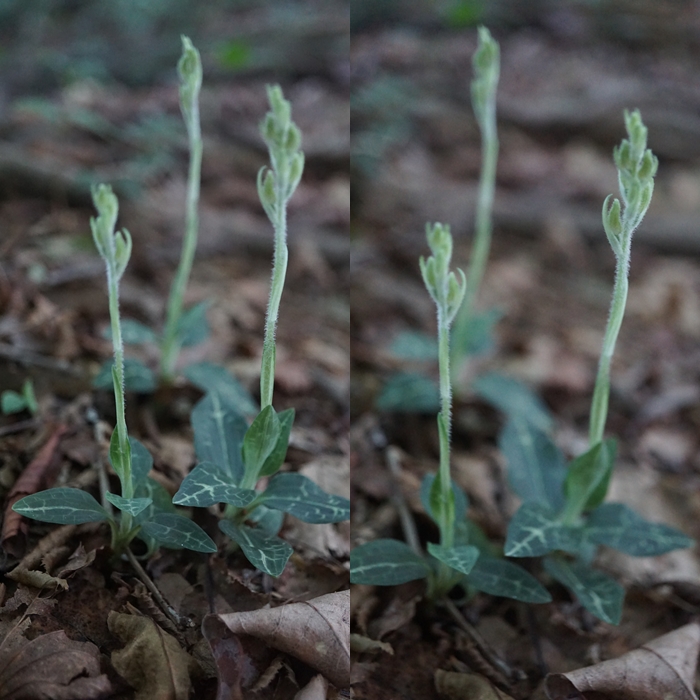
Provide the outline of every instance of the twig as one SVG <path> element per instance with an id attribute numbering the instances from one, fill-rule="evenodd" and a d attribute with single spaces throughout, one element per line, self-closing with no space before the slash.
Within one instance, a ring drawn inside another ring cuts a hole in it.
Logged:
<path id="1" fill-rule="evenodd" d="M 25 348 L 18 347 L 5 343 L 0 343 L 0 356 L 26 366 L 31 365 L 48 369 L 54 371 L 63 372 L 78 377 L 83 377 L 83 372 L 72 366 L 66 360 L 60 360 L 34 352 Z"/>
<path id="2" fill-rule="evenodd" d="M 517 676 L 512 668 L 493 651 L 488 646 L 486 642 L 474 626 L 469 623 L 461 613 L 454 603 L 449 598 L 445 597 L 441 601 L 460 628 L 467 633 L 485 659 L 495 668 L 508 679 L 513 679 Z"/>
<path id="3" fill-rule="evenodd" d="M 193 623 L 189 618 L 180 615 L 166 600 L 138 561 L 129 547 L 125 547 L 125 551 L 127 558 L 141 580 L 151 593 L 163 611 L 173 623 L 179 627 L 192 627 Z"/>
<path id="4" fill-rule="evenodd" d="M 0 437 L 18 432 L 38 426 L 41 422 L 41 420 L 36 418 L 33 418 L 13 423 L 9 425 L 0 427 Z"/>
<path id="5" fill-rule="evenodd" d="M 424 556 L 422 548 L 420 544 L 414 519 L 403 496 L 399 482 L 401 470 L 399 451 L 395 446 L 389 446 L 386 450 L 386 458 L 390 473 L 391 473 L 393 486 L 392 491 L 392 500 L 399 514 L 404 535 L 407 544 L 420 556 Z"/>

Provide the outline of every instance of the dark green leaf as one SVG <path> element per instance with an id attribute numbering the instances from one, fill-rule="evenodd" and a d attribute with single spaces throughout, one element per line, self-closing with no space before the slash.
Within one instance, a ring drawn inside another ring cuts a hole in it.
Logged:
<path id="1" fill-rule="evenodd" d="M 219 527 L 225 534 L 238 543 L 248 560 L 261 571 L 275 577 L 279 576 L 285 568 L 287 562 L 293 551 L 289 545 L 278 537 L 270 536 L 255 528 L 251 528 L 244 525 L 238 526 L 228 520 L 220 520 Z"/>
<path id="2" fill-rule="evenodd" d="M 396 358 L 415 361 L 436 360 L 438 356 L 438 345 L 435 337 L 424 333 L 412 331 L 403 331 L 396 336 L 390 345 L 389 350 Z"/>
<path id="3" fill-rule="evenodd" d="M 8 415 L 20 412 L 28 408 L 26 400 L 21 394 L 11 390 L 7 390 L 2 393 L 1 400 L 1 410 L 4 415 Z"/>
<path id="4" fill-rule="evenodd" d="M 465 323 L 464 313 L 458 313 L 451 335 L 451 357 L 456 364 L 467 357 L 483 355 L 491 351 L 494 346 L 494 327 L 503 316 L 503 312 L 499 309 L 491 309 L 479 314 L 472 312 Z"/>
<path id="5" fill-rule="evenodd" d="M 572 461 L 568 468 L 564 484 L 564 492 L 566 500 L 565 517 L 575 517 L 588 510 L 594 509 L 604 500 L 615 461 L 616 445 L 614 439 L 608 439 L 596 445 Z"/>
<path id="6" fill-rule="evenodd" d="M 351 582 L 357 584 L 390 586 L 404 583 L 414 580 L 428 577 L 431 573 L 431 568 L 425 559 L 417 554 L 406 544 L 397 540 L 389 539 L 378 539 L 359 546 L 351 550 L 350 559 L 350 574 Z"/>
<path id="7" fill-rule="evenodd" d="M 617 625 L 620 621 L 624 596 L 624 588 L 615 581 L 587 565 L 576 562 L 571 563 L 560 558 L 548 557 L 544 559 L 544 568 L 552 577 L 570 590 L 587 610 L 600 619 L 606 622 Z"/>
<path id="8" fill-rule="evenodd" d="M 476 547 L 469 545 L 459 545 L 447 548 L 433 543 L 428 543 L 427 548 L 428 552 L 435 558 L 451 567 L 451 568 L 464 574 L 469 574 L 473 567 L 479 556 L 479 551 Z"/>
<path id="9" fill-rule="evenodd" d="M 270 476 L 276 473 L 282 465 L 286 457 L 291 431 L 295 413 L 294 409 L 290 408 L 283 411 L 277 415 L 280 426 L 280 432 L 275 447 L 265 461 L 259 473 L 259 477 Z"/>
<path id="10" fill-rule="evenodd" d="M 586 524 L 586 534 L 590 539 L 599 544 L 605 545 L 633 556 L 656 556 L 673 550 L 692 546 L 694 541 L 681 532 L 666 525 L 647 521 L 625 505 L 616 503 L 605 503 L 591 513 Z"/>
<path id="11" fill-rule="evenodd" d="M 426 474 L 421 483 L 420 496 L 421 502 L 428 515 L 433 519 L 436 524 L 439 524 L 435 513 L 431 505 L 431 490 L 437 477 L 432 474 Z M 454 496 L 455 523 L 464 520 L 468 506 L 468 500 L 466 495 L 462 489 L 452 479 L 452 488 Z"/>
<path id="12" fill-rule="evenodd" d="M 243 477 L 244 469 L 241 452 L 244 436 L 248 428 L 246 420 L 229 400 L 219 393 L 213 392 L 208 394 L 197 403 L 191 414 L 191 420 L 194 431 L 195 448 L 198 458 L 203 462 L 212 462 L 230 475 L 233 484 L 238 484 Z"/>
<path id="13" fill-rule="evenodd" d="M 173 498 L 173 503 L 184 506 L 207 507 L 219 503 L 225 503 L 240 507 L 248 505 L 257 495 L 256 491 L 251 489 L 242 489 L 232 484 L 231 479 L 225 472 L 216 465 L 210 462 L 200 462 L 183 481 L 178 491 Z"/>
<path id="14" fill-rule="evenodd" d="M 210 336 L 210 330 L 206 315 L 207 310 L 211 303 L 207 301 L 203 301 L 195 305 L 183 313 L 179 320 L 177 328 L 177 335 L 179 343 L 183 347 L 193 346 L 205 341 Z"/>
<path id="15" fill-rule="evenodd" d="M 263 505 L 257 505 L 250 514 L 247 521 L 255 526 L 255 529 L 260 531 L 270 536 L 274 536 L 278 534 L 281 529 L 284 522 L 285 513 L 279 510 L 268 508 Z"/>
<path id="16" fill-rule="evenodd" d="M 482 553 L 467 578 L 468 585 L 491 595 L 506 597 L 529 603 L 543 603 L 550 602 L 552 598 L 548 591 L 531 575 L 521 567 L 503 559 L 487 556 Z"/>
<path id="17" fill-rule="evenodd" d="M 126 391 L 133 391 L 139 393 L 151 393 L 155 390 L 157 383 L 153 372 L 141 362 L 132 358 L 128 358 L 124 360 L 124 382 Z M 110 360 L 102 365 L 98 373 L 93 380 L 93 387 L 100 389 L 113 389 L 112 373 L 113 361 Z"/>
<path id="18" fill-rule="evenodd" d="M 348 520 L 350 516 L 350 501 L 345 498 L 327 493 L 318 487 L 313 481 L 298 473 L 281 473 L 272 478 L 266 490 L 258 497 L 257 502 L 271 508 L 283 511 L 309 523 L 333 523 Z"/>
<path id="19" fill-rule="evenodd" d="M 181 373 L 193 384 L 205 392 L 217 392 L 230 405 L 236 408 L 237 412 L 244 416 L 255 416 L 259 411 L 259 407 L 250 395 L 243 387 L 224 367 L 207 362 L 202 362 L 186 366 Z"/>
<path id="20" fill-rule="evenodd" d="M 390 411 L 414 413 L 432 413 L 440 410 L 440 397 L 437 383 L 432 379 L 423 375 L 415 373 L 402 373 L 392 376 L 386 383 L 376 402 L 377 409 L 381 411 Z"/>
<path id="21" fill-rule="evenodd" d="M 131 451 L 131 465 L 132 479 L 134 484 L 138 484 L 144 481 L 147 477 L 153 466 L 153 458 L 149 451 L 141 442 L 134 438 L 130 437 L 129 439 Z"/>
<path id="22" fill-rule="evenodd" d="M 138 515 L 149 506 L 152 504 L 152 499 L 147 497 L 141 498 L 125 498 L 119 495 L 110 492 L 106 492 L 105 495 L 106 500 L 120 510 L 134 516 Z"/>
<path id="23" fill-rule="evenodd" d="M 22 393 L 27 409 L 34 415 L 38 412 L 38 404 L 35 396 L 32 379 L 28 378 L 23 382 Z"/>
<path id="24" fill-rule="evenodd" d="M 548 410 L 540 398 L 522 383 L 512 378 L 495 373 L 489 373 L 477 377 L 472 384 L 473 391 L 508 416 L 516 416 L 529 423 L 540 430 L 547 431 L 552 427 L 552 419 Z"/>
<path id="25" fill-rule="evenodd" d="M 257 481 L 262 467 L 275 448 L 281 432 L 280 421 L 272 406 L 268 404 L 258 415 L 248 429 L 244 437 L 242 450 L 245 469 L 246 482 L 250 485 L 254 485 Z"/>
<path id="26" fill-rule="evenodd" d="M 183 548 L 195 551 L 212 553 L 217 551 L 215 543 L 200 527 L 186 517 L 171 513 L 157 513 L 152 520 L 142 523 L 142 529 L 145 534 L 157 541 L 160 545 L 171 548 Z"/>
<path id="27" fill-rule="evenodd" d="M 566 476 L 566 465 L 563 455 L 547 434 L 519 416 L 511 416 L 499 436 L 499 447 L 507 461 L 509 482 L 512 489 L 523 501 L 538 503 L 547 507 L 556 512 L 560 511 L 564 505 L 563 483 Z"/>
<path id="28" fill-rule="evenodd" d="M 11 508 L 16 512 L 25 517 L 50 523 L 67 524 L 78 524 L 108 520 L 108 514 L 95 498 L 88 493 L 79 489 L 71 488 L 53 488 L 24 497 L 15 503 Z"/>
<path id="29" fill-rule="evenodd" d="M 534 557 L 541 556 L 555 550 L 576 551 L 581 544 L 582 538 L 582 529 L 567 526 L 558 521 L 554 512 L 544 506 L 534 503 L 524 503 L 514 515 L 509 523 L 507 537 L 505 545 L 505 555 L 513 557 Z"/>
<path id="30" fill-rule="evenodd" d="M 149 477 L 136 486 L 135 493 L 136 497 L 151 499 L 151 504 L 135 517 L 134 523 L 138 525 L 153 519 L 157 513 L 170 513 L 175 514 L 176 510 L 172 502 L 169 492 L 159 483 Z"/>

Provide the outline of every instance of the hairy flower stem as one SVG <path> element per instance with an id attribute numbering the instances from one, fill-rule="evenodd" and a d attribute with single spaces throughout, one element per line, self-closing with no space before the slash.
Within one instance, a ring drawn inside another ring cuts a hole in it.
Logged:
<path id="1" fill-rule="evenodd" d="M 631 253 L 631 243 L 634 230 L 639 226 L 649 206 L 653 193 L 654 179 L 658 166 L 658 160 L 647 147 L 647 130 L 642 121 L 639 111 L 624 114 L 628 137 L 612 152 L 618 171 L 618 178 L 622 203 L 611 195 L 606 198 L 602 212 L 603 226 L 616 258 L 616 268 L 611 307 L 603 342 L 590 413 L 589 446 L 593 447 L 602 441 L 607 417 L 610 388 L 610 370 L 612 358 L 624 315 L 628 291 L 628 277 Z"/>
<path id="2" fill-rule="evenodd" d="M 439 464 L 440 503 L 439 514 L 440 543 L 442 547 L 451 548 L 454 543 L 454 496 L 452 490 L 450 463 L 451 403 L 450 355 L 449 338 L 449 323 L 445 317 L 444 311 L 438 305 L 438 355 L 441 403 L 441 411 L 437 418 L 439 438 L 440 459 Z M 440 561 L 435 586 L 435 592 L 440 594 L 445 593 L 452 587 L 454 579 L 454 571 L 445 563 Z"/>
<path id="3" fill-rule="evenodd" d="M 110 318 L 114 352 L 114 364 L 116 379 L 120 390 L 115 390 L 116 428 L 121 454 L 126 454 L 129 448 L 128 443 L 128 433 L 125 416 L 124 379 L 124 352 L 119 312 L 119 283 L 113 269 L 108 263 L 107 270 Z M 124 472 L 122 482 L 122 495 L 126 498 L 133 498 L 133 487 L 130 470 L 130 464 L 128 464 L 128 473 Z"/>
<path id="4" fill-rule="evenodd" d="M 196 141 L 190 137 L 190 149 L 191 153 L 188 178 L 186 225 L 186 230 L 181 257 L 176 274 L 172 284 L 168 301 L 165 333 L 164 337 L 161 370 L 162 377 L 167 381 L 173 381 L 175 370 L 175 365 L 180 348 L 180 344 L 177 340 L 177 331 L 182 312 L 184 295 L 191 271 L 197 244 L 198 228 L 198 214 L 197 210 L 200 188 L 200 179 L 202 155 L 202 144 L 201 137 Z"/>
<path id="5" fill-rule="evenodd" d="M 450 548 L 453 544 L 453 524 L 454 517 L 453 510 L 447 506 L 453 498 L 450 471 L 451 400 L 450 362 L 449 347 L 449 325 L 446 321 L 444 313 L 438 307 L 438 349 L 441 403 L 441 412 L 438 417 L 440 457 L 439 468 L 441 492 L 440 499 L 443 505 L 440 515 L 441 546 Z"/>
<path id="6" fill-rule="evenodd" d="M 482 159 L 475 219 L 475 230 L 467 275 L 466 294 L 455 325 L 455 339 L 453 371 L 459 372 L 470 343 L 469 334 L 477 296 L 483 279 L 490 252 L 492 233 L 492 214 L 495 191 L 496 170 L 499 148 L 496 119 L 496 97 L 500 68 L 500 53 L 498 45 L 485 27 L 479 27 L 479 44 L 473 59 L 474 77 L 471 84 L 472 105 L 481 133 Z"/>
<path id="7" fill-rule="evenodd" d="M 183 53 L 178 66 L 180 81 L 180 99 L 181 109 L 187 128 L 190 154 L 187 190 L 185 232 L 180 260 L 170 291 L 167 305 L 166 320 L 161 351 L 161 376 L 163 380 L 170 383 L 174 379 L 175 367 L 181 344 L 179 337 L 179 324 L 182 314 L 184 295 L 192 268 L 197 244 L 198 230 L 198 204 L 200 192 L 201 167 L 203 148 L 198 101 L 202 78 L 201 60 L 198 52 L 187 37 L 183 37 Z"/>
<path id="8" fill-rule="evenodd" d="M 271 109 L 260 124 L 260 132 L 268 148 L 271 167 L 264 167 L 259 171 L 257 186 L 261 203 L 273 227 L 274 233 L 274 257 L 269 300 L 266 315 L 260 379 L 260 396 L 261 410 L 271 405 L 273 396 L 276 352 L 275 338 L 280 302 L 285 281 L 288 258 L 287 239 L 287 205 L 301 178 L 304 166 L 304 154 L 300 151 L 301 133 L 291 119 L 291 105 L 284 97 L 280 86 L 267 86 L 267 93 Z"/>
<path id="9" fill-rule="evenodd" d="M 274 254 L 270 293 L 266 316 L 261 366 L 260 387 L 260 393 L 261 409 L 272 404 L 275 370 L 275 357 L 276 353 L 275 336 L 281 298 L 284 286 L 288 261 L 288 248 L 286 242 L 286 231 L 287 227 L 286 214 L 286 206 L 278 206 L 277 215 L 273 223 L 274 231 Z M 277 197 L 282 197 L 281 192 Z"/>
<path id="10" fill-rule="evenodd" d="M 496 125 L 495 100 L 488 103 L 488 109 L 483 120 L 479 122 L 482 136 L 482 163 L 475 220 L 475 235 L 467 272 L 467 289 L 457 322 L 463 328 L 467 328 L 472 317 L 476 300 L 484 275 L 490 252 L 492 233 L 492 214 L 495 191 L 496 170 L 499 148 Z"/>
<path id="11" fill-rule="evenodd" d="M 590 415 L 589 440 L 589 448 L 602 441 L 607 418 L 610 387 L 610 370 L 612 358 L 624 315 L 628 291 L 628 282 L 627 273 L 629 262 L 629 257 L 624 261 L 618 260 L 616 265 L 615 280 L 609 317 L 604 337 L 602 350 L 599 362 Z"/>

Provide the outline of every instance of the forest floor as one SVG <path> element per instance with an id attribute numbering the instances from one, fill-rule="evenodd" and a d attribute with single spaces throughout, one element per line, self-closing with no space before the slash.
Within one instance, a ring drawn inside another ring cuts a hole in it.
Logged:
<path id="1" fill-rule="evenodd" d="M 697 44 L 697 12 L 673 15 L 663 3 L 635 14 L 612 2 L 609 15 L 579 4 L 558 8 L 543 2 L 525 26 L 490 27 L 501 46 L 501 80 L 498 93 L 500 151 L 492 252 L 478 306 L 501 311 L 493 351 L 470 362 L 454 392 L 452 475 L 470 499 L 469 515 L 497 545 L 504 542 L 507 523 L 519 503 L 507 486 L 506 465 L 496 443 L 503 416 L 469 390 L 469 379 L 494 369 L 524 382 L 543 399 L 555 420 L 554 439 L 569 458 L 586 449 L 590 401 L 610 300 L 615 262 L 599 218 L 604 197 L 619 190 L 611 150 L 624 136 L 623 109 L 639 108 L 649 131 L 649 145 L 661 160 L 653 203 L 633 242 L 629 301 L 613 364 L 611 404 L 606 432 L 618 439 L 618 458 L 608 499 L 626 503 L 651 520 L 671 524 L 697 540 L 700 535 L 699 462 L 700 382 L 700 239 L 697 226 L 700 207 L 697 59 L 688 47 Z M 436 31 L 420 26 L 367 27 L 353 36 L 352 207 L 352 544 L 383 537 L 404 538 L 394 495 L 397 488 L 415 519 L 423 544 L 438 537 L 418 498 L 421 477 L 438 469 L 438 436 L 434 413 L 380 412 L 375 407 L 384 385 L 397 370 L 437 373 L 436 362 L 409 362 L 397 356 L 392 345 L 404 330 L 435 334 L 434 306 L 419 276 L 418 257 L 427 254 L 425 222 L 449 222 L 455 239 L 454 266 L 467 267 L 480 159 L 479 133 L 470 108 L 469 85 L 476 32 Z M 624 584 L 627 591 L 621 623 L 617 627 L 595 619 L 536 565 L 531 568 L 553 595 L 552 603 L 535 606 L 478 594 L 458 608 L 474 634 L 466 632 L 444 606 L 428 604 L 421 580 L 393 588 L 352 587 L 353 689 L 355 698 L 395 700 L 442 698 L 545 698 L 544 677 L 591 666 L 588 678 L 595 697 L 652 698 L 671 686 L 683 698 L 694 698 L 700 604 L 700 562 L 695 547 L 652 558 L 633 558 L 608 550 L 599 555 L 597 566 Z M 676 629 L 665 650 L 679 660 L 675 669 L 652 650 L 619 658 Z M 639 32 L 627 37 L 620 29 L 633 14 Z"/>

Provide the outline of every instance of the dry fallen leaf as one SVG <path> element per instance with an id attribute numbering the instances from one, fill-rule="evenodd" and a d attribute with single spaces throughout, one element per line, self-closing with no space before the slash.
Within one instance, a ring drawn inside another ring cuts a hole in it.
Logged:
<path id="1" fill-rule="evenodd" d="M 190 691 L 190 657 L 180 646 L 175 638 L 164 632 L 151 618 L 112 612 L 108 615 L 108 627 L 126 646 L 121 650 L 113 652 L 111 658 L 114 667 L 136 690 L 136 700 L 188 700 Z"/>
<path id="2" fill-rule="evenodd" d="M 106 675 L 100 673 L 99 651 L 94 644 L 87 642 L 83 643 L 70 640 L 63 631 L 57 631 L 37 638 L 17 648 L 0 652 L 0 700 L 36 700 L 40 698 L 50 700 L 98 700 L 112 694 L 111 685 Z"/>
<path id="3" fill-rule="evenodd" d="M 435 673 L 435 687 L 440 697 L 449 700 L 460 700 L 464 698 L 471 700 L 513 700 L 511 696 L 501 691 L 486 678 L 478 673 L 469 673 L 449 672 L 438 669 Z"/>
<path id="4" fill-rule="evenodd" d="M 563 674 L 550 674 L 546 680 L 545 689 L 550 700 L 563 700 L 582 697 L 587 693 L 594 693 L 599 700 L 657 700 L 661 698 L 672 698 L 676 700 L 698 700 L 693 688 L 700 643 L 700 624 L 692 623 L 651 641 L 641 647 L 631 651 L 616 659 L 608 660 L 595 665 Z"/>
<path id="5" fill-rule="evenodd" d="M 240 654 L 240 643 L 236 635 L 256 637 L 275 649 L 290 654 L 320 672 L 338 688 L 349 687 L 350 662 L 349 633 L 350 599 L 349 590 L 326 595 L 301 603 L 288 604 L 276 608 L 219 615 L 209 615 L 203 621 L 203 632 L 215 652 L 216 659 L 224 658 L 220 643 L 224 635 L 223 625 L 235 635 L 228 640 L 233 654 L 235 646 Z M 222 663 L 218 664 L 220 684 L 240 685 L 240 681 L 230 678 L 231 670 Z"/>
<path id="6" fill-rule="evenodd" d="M 328 682 L 325 677 L 321 675 L 317 675 L 302 689 L 294 696 L 294 700 L 327 700 Z"/>
<path id="7" fill-rule="evenodd" d="M 9 492 L 5 502 L 5 510 L 0 541 L 4 550 L 19 558 L 24 555 L 26 544 L 27 522 L 22 516 L 12 510 L 12 506 L 23 497 L 34 493 L 49 485 L 56 467 L 58 456 L 58 449 L 62 439 L 68 430 L 66 426 L 58 425 L 34 458 L 25 468 Z"/>

